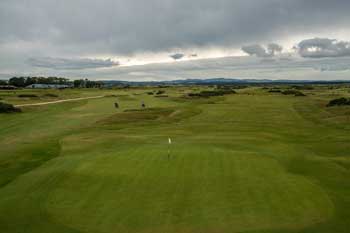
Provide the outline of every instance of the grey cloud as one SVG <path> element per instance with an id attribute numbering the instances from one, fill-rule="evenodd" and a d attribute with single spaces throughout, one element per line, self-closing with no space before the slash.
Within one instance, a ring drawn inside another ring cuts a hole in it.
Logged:
<path id="1" fill-rule="evenodd" d="M 78 70 L 82 69 L 103 68 L 117 66 L 120 64 L 109 59 L 105 60 L 99 59 L 90 59 L 86 58 L 82 59 L 74 59 L 58 58 L 44 57 L 42 58 L 30 58 L 27 60 L 30 65 L 36 67 L 47 68 L 61 70 Z"/>
<path id="2" fill-rule="evenodd" d="M 350 61 L 350 57 L 334 58 L 327 58 L 319 60 L 296 57 L 285 60 L 270 58 L 263 59 L 254 57 L 228 57 L 222 58 L 195 60 L 174 63 L 150 64 L 142 66 L 125 67 L 120 67 L 116 69 L 109 70 L 103 70 L 93 76 L 102 79 L 137 80 L 169 80 L 191 78 L 213 78 L 217 77 L 234 78 L 283 79 L 323 80 L 324 79 L 331 80 L 339 79 L 348 80 L 350 72 L 349 67 Z"/>
<path id="3" fill-rule="evenodd" d="M 271 56 L 266 52 L 265 48 L 264 48 L 260 45 L 249 45 L 247 46 L 243 46 L 242 49 L 244 52 L 252 56 L 255 55 L 258 57 L 266 57 Z"/>
<path id="4" fill-rule="evenodd" d="M 265 58 L 260 61 L 262 63 L 273 63 L 277 61 L 276 59 L 270 58 Z"/>
<path id="5" fill-rule="evenodd" d="M 194 53 L 186 55 L 182 53 L 174 53 L 176 54 L 172 54 L 168 56 L 172 58 L 175 60 L 180 60 L 186 56 L 190 58 L 197 58 L 198 56 L 198 54 Z"/>
<path id="6" fill-rule="evenodd" d="M 258 57 L 271 57 L 275 56 L 276 53 L 280 53 L 283 49 L 283 47 L 275 43 L 271 43 L 267 45 L 267 49 L 262 46 L 257 44 L 253 45 L 244 46 L 242 47 L 242 51 L 252 56 L 254 55 Z"/>
<path id="7" fill-rule="evenodd" d="M 40 57 L 62 58 L 81 57 L 104 57 L 135 56 L 139 53 L 146 54 L 150 52 L 172 53 L 174 51 L 194 51 L 202 54 L 202 50 L 214 48 L 225 49 L 238 49 L 245 44 L 265 44 L 271 41 L 282 41 L 286 38 L 300 37 L 305 34 L 335 33 L 341 31 L 345 34 L 350 34 L 349 24 L 350 20 L 350 0 L 236 0 L 150 0 L 146 1 L 134 0 L 37 0 L 33 1 L 23 0 L 0 0 L 0 73 L 7 74 L 19 72 L 28 74 L 36 72 L 41 73 L 44 68 L 51 68 L 52 74 L 62 72 L 58 69 L 67 69 L 71 71 L 85 67 L 84 75 L 93 74 L 94 68 L 115 66 L 107 62 L 97 63 L 86 62 L 82 65 L 70 58 L 70 64 L 58 60 L 49 62 L 42 59 L 33 59 L 31 66 L 26 62 L 28 58 L 35 56 Z M 279 48 L 274 45 L 269 48 L 257 49 L 256 54 L 267 58 L 279 52 Z"/>
<path id="8" fill-rule="evenodd" d="M 79 70 L 75 69 L 65 70 L 59 70 L 47 69 L 29 73 L 23 72 L 16 72 L 13 76 L 30 75 L 59 76 L 68 77 L 83 77 L 104 80 L 108 79 L 121 80 L 169 80 L 189 78 L 213 78 L 217 77 L 234 78 L 283 79 L 334 80 L 348 80 L 350 73 L 350 57 L 341 57 L 317 59 L 302 58 L 298 56 L 288 57 L 288 61 L 279 57 L 273 58 L 272 57 L 263 59 L 250 56 L 243 57 L 232 57 L 209 59 L 193 60 L 181 62 L 132 66 L 111 67 L 110 69 L 87 69 Z M 2 72 L 4 78 L 12 77 L 5 72 Z M 271 60 L 271 62 L 265 61 L 265 59 Z"/>
<path id="9" fill-rule="evenodd" d="M 281 45 L 275 43 L 271 43 L 269 44 L 268 44 L 267 48 L 267 52 L 273 56 L 277 53 L 278 53 L 282 52 L 283 48 Z"/>
<path id="10" fill-rule="evenodd" d="M 181 59 L 186 55 L 181 53 L 177 53 L 175 54 L 170 55 L 168 56 L 174 59 L 175 60 L 180 60 Z"/>
<path id="11" fill-rule="evenodd" d="M 322 38 L 316 38 L 312 39 L 309 39 L 301 41 L 298 45 L 298 51 L 300 55 L 300 56 L 305 57 L 312 58 L 335 57 L 341 57 L 350 56 L 350 42 L 338 41 L 334 39 Z"/>
<path id="12" fill-rule="evenodd" d="M 330 30 L 336 28 L 348 29 L 350 1 L 346 0 L 286 0 L 282 1 L 274 0 L 240 0 L 236 1 L 228 0 L 151 0 L 147 1 L 131 0 L 60 0 L 38 0 L 34 1 L 16 0 L 0 0 L 0 42 L 12 41 L 20 44 L 29 41 L 42 42 L 35 48 L 50 56 L 52 52 L 62 53 L 61 56 L 73 55 L 78 56 L 103 53 L 116 54 L 131 54 L 142 51 L 168 51 L 173 48 L 186 48 L 212 46 L 229 46 L 238 48 L 244 43 L 250 44 L 273 40 L 277 37 L 288 37 L 292 35 L 321 30 L 326 27 Z"/>

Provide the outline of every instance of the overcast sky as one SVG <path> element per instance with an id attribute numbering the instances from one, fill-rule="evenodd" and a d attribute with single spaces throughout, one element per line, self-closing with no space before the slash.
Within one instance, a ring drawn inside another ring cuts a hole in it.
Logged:
<path id="1" fill-rule="evenodd" d="M 0 78 L 7 78 L 18 75 L 56 75 L 74 78 L 85 77 L 94 79 L 154 80 L 185 78 L 209 78 L 224 77 L 228 78 L 317 79 L 349 79 L 350 35 L 350 0 L 344 0 L 166 0 L 0 0 Z"/>

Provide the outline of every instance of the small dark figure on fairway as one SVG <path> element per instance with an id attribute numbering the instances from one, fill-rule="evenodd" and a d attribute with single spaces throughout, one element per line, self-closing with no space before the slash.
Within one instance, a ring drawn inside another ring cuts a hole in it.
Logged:
<path id="1" fill-rule="evenodd" d="M 117 102 L 114 103 L 115 108 L 119 108 L 119 106 Z"/>
<path id="2" fill-rule="evenodd" d="M 141 107 L 144 108 L 146 107 L 144 102 L 142 101 L 141 103 Z"/>

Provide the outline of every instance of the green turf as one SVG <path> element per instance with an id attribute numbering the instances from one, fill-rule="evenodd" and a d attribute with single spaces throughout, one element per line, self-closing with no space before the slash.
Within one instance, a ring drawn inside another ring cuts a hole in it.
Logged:
<path id="1" fill-rule="evenodd" d="M 191 92 L 190 87 L 166 88 L 167 98 L 158 98 L 146 94 L 150 89 L 108 90 L 68 90 L 59 92 L 60 99 L 85 96 L 106 95 L 105 98 L 25 108 L 22 114 L 0 114 L 0 232 L 101 233 L 119 232 L 142 233 L 224 233 L 229 232 L 262 233 L 346 233 L 350 228 L 350 107 L 325 108 L 327 101 L 335 96 L 349 95 L 348 89 L 331 90 L 321 87 L 306 92 L 308 97 L 285 96 L 268 92 L 259 88 L 242 89 L 236 94 L 206 99 L 194 99 L 180 98 L 185 93 Z M 36 101 L 20 99 L 13 94 L 2 92 L 2 96 L 8 102 L 23 103 Z M 168 159 L 168 137 L 172 138 L 171 153 Z M 113 105 L 117 98 L 121 109 L 115 109 Z M 30 91 L 43 96 L 48 91 Z M 141 100 L 146 103 L 146 109 L 140 109 Z"/>

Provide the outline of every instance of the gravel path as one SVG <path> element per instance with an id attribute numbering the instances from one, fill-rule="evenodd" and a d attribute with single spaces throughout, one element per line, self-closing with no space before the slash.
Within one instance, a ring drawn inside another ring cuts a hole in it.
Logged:
<path id="1" fill-rule="evenodd" d="M 47 102 L 35 103 L 25 104 L 15 105 L 15 107 L 20 107 L 33 106 L 37 106 L 53 104 L 65 102 L 77 101 L 82 100 L 91 99 L 95 99 L 105 97 L 103 96 L 95 96 L 91 97 L 86 97 L 76 98 L 60 100 Z"/>

